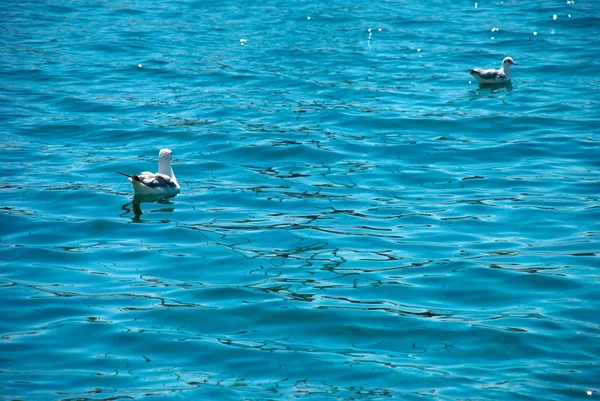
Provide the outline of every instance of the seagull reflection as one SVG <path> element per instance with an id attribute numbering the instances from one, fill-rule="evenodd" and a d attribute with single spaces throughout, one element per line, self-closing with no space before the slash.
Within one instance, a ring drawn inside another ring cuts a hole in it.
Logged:
<path id="1" fill-rule="evenodd" d="M 513 87 L 511 82 L 506 83 L 496 84 L 479 84 L 477 88 L 470 90 L 470 100 L 474 100 L 484 98 L 494 98 L 499 100 L 503 103 L 508 103 L 502 96 L 512 91 Z"/>
<path id="2" fill-rule="evenodd" d="M 120 216 L 124 216 L 129 213 L 133 213 L 135 215 L 131 218 L 135 222 L 143 222 L 140 218 L 143 213 L 141 206 L 142 203 L 157 203 L 163 205 L 173 205 L 170 199 L 175 196 L 153 195 L 141 195 L 135 194 L 131 202 L 124 204 L 120 209 L 127 211 Z M 150 212 L 173 212 L 175 209 L 172 207 L 162 207 L 158 209 L 152 210 Z"/>
<path id="3" fill-rule="evenodd" d="M 491 93 L 504 92 L 508 92 L 513 90 L 513 86 L 512 82 L 508 82 L 504 83 L 500 83 L 490 84 L 492 83 L 484 84 L 479 83 L 478 88 L 481 92 L 482 89 L 488 89 Z"/>

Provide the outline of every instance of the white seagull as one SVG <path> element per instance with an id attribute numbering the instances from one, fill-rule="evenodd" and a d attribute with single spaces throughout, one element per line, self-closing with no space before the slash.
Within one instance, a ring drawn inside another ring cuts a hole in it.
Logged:
<path id="1" fill-rule="evenodd" d="M 510 81 L 510 68 L 511 64 L 518 65 L 511 57 L 505 57 L 499 70 L 491 69 L 484 70 L 480 68 L 474 68 L 468 72 L 479 81 L 479 83 L 485 84 L 504 83 Z"/>
<path id="2" fill-rule="evenodd" d="M 180 193 L 180 187 L 170 164 L 172 151 L 165 148 L 160 150 L 159 155 L 159 162 L 158 173 L 143 172 L 138 175 L 134 174 L 130 175 L 124 173 L 118 172 L 117 173 L 127 176 L 133 187 L 136 195 L 162 195 L 171 196 Z"/>

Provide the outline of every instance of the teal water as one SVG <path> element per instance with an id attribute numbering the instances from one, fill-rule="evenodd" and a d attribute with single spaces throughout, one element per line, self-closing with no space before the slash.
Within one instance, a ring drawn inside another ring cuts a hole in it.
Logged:
<path id="1" fill-rule="evenodd" d="M 387 1 L 273 2 L 211 1 L 62 1 L 19 2 L 7 0 L 0 11 L 0 117 L 1 123 L 0 235 L 0 398 L 10 400 L 304 399 L 309 400 L 544 400 L 597 399 L 600 388 L 600 275 L 600 122 L 600 8 L 596 1 Z M 126 179 L 113 171 L 156 171 L 158 149 L 171 147 L 182 193 L 173 199 L 139 203 Z M 474 67 L 498 68 L 504 56 L 515 58 L 512 85 L 480 88 L 466 71 Z"/>

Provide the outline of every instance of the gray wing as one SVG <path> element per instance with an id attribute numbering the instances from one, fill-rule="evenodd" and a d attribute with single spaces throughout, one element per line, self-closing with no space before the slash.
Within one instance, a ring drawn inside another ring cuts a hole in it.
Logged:
<path id="1" fill-rule="evenodd" d="M 484 70 L 480 68 L 476 68 L 470 71 L 471 75 L 477 76 L 483 79 L 488 80 L 503 80 L 505 79 L 505 75 L 503 71 L 491 69 L 487 70 Z"/>
<path id="2" fill-rule="evenodd" d="M 147 186 L 152 188 L 165 187 L 173 187 L 176 185 L 172 181 L 170 177 L 164 174 L 156 173 L 157 174 L 145 172 L 141 174 L 140 173 L 139 177 L 142 183 Z"/>

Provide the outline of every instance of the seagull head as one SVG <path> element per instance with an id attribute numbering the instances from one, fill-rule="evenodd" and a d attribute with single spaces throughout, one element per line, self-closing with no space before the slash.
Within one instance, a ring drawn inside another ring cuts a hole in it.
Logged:
<path id="1" fill-rule="evenodd" d="M 166 148 L 162 148 L 159 153 L 159 166 L 158 173 L 167 175 L 174 179 L 174 174 L 170 164 L 171 160 L 172 151 Z"/>
<path id="2" fill-rule="evenodd" d="M 503 61 L 503 66 L 510 66 L 511 64 L 518 65 L 511 57 L 505 57 Z"/>
<path id="3" fill-rule="evenodd" d="M 170 161 L 171 159 L 172 152 L 170 149 L 164 148 L 160 150 L 159 155 L 159 160 L 163 160 Z"/>

